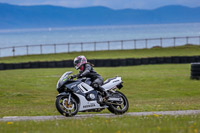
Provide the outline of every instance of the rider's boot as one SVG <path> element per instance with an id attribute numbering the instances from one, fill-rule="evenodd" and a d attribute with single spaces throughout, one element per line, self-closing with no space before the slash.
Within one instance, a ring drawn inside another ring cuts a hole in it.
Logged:
<path id="1" fill-rule="evenodd" d="M 93 87 L 99 91 L 103 94 L 103 98 L 104 96 L 107 100 L 109 96 L 109 93 L 102 87 L 98 84 L 95 83 L 94 85 L 93 83 Z"/>
<path id="2" fill-rule="evenodd" d="M 99 86 L 99 90 L 103 93 L 103 96 L 107 99 L 108 99 L 110 95 L 103 87 Z"/>

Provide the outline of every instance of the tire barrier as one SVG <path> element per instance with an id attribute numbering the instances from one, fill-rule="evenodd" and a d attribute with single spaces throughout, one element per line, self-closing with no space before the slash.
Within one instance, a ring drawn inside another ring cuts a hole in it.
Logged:
<path id="1" fill-rule="evenodd" d="M 200 63 L 191 63 L 191 79 L 198 79 L 199 81 L 200 77 Z"/>
<path id="2" fill-rule="evenodd" d="M 136 58 L 118 59 L 98 59 L 88 60 L 97 67 L 109 67 L 128 66 L 140 65 L 157 64 L 176 64 L 187 63 L 192 63 L 192 64 L 191 67 L 191 77 L 193 78 L 197 76 L 200 72 L 200 63 L 193 63 L 191 62 L 200 62 L 200 56 L 174 56 L 170 57 L 159 57 L 141 58 Z M 35 68 L 56 68 L 73 67 L 73 60 L 64 60 L 62 61 L 53 61 L 35 62 L 17 63 L 0 63 L 0 70 L 22 69 Z"/>

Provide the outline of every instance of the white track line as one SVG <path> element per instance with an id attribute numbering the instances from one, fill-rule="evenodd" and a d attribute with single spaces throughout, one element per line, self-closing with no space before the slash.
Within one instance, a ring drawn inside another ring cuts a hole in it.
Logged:
<path id="1" fill-rule="evenodd" d="M 185 110 L 181 111 L 161 111 L 145 112 L 130 112 L 126 113 L 123 115 L 116 115 L 109 113 L 111 114 L 85 114 L 77 115 L 73 117 L 65 117 L 61 115 L 57 116 L 6 116 L 2 118 L 0 118 L 0 121 L 19 121 L 36 120 L 48 120 L 65 119 L 78 119 L 82 118 L 97 117 L 108 117 L 125 116 L 144 116 L 157 114 L 158 115 L 193 115 L 200 114 L 200 110 Z"/>

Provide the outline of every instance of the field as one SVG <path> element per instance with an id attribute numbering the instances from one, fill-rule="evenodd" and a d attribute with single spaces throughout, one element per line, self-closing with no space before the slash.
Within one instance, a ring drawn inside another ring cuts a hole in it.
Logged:
<path id="1" fill-rule="evenodd" d="M 134 58 L 151 57 L 155 57 L 174 56 L 190 56 L 199 55 L 200 47 L 200 46 L 196 45 L 188 45 L 184 46 L 172 47 L 162 48 L 158 48 L 145 49 L 129 50 L 118 50 L 106 51 L 86 52 L 80 52 L 64 53 L 56 54 L 36 55 L 21 56 L 13 57 L 8 57 L 0 58 L 0 63 L 17 63 L 21 62 L 40 61 L 50 61 L 55 60 L 53 61 L 64 60 L 71 60 L 75 58 L 76 56 L 80 55 L 84 55 L 89 59 L 106 59 L 125 58 Z"/>
<path id="2" fill-rule="evenodd" d="M 156 111 L 175 110 L 188 110 L 192 109 L 196 110 L 200 110 L 200 84 L 199 80 L 190 80 L 190 64 L 166 64 L 164 65 L 147 65 L 123 67 L 105 68 L 96 68 L 94 69 L 106 79 L 116 76 L 121 76 L 124 82 L 124 87 L 120 90 L 128 97 L 130 106 L 129 112 Z M 84 132 L 88 133 L 105 132 L 125 133 L 132 132 L 144 133 L 165 132 L 198 133 L 200 130 L 200 115 L 178 116 L 161 116 L 154 115 L 150 116 L 146 116 L 130 117 L 126 116 L 110 118 L 95 117 L 93 118 L 73 119 L 44 121 L 0 122 L 0 132 L 60 132 Z M 66 71 L 78 72 L 73 68 L 55 68 L 53 69 L 37 69 L 15 70 L 0 71 L 0 117 L 7 116 L 31 116 L 54 115 L 60 115 L 56 109 L 54 104 L 56 95 L 57 95 L 56 86 L 57 81 L 62 74 Z M 112 56 L 114 58 L 144 57 L 163 56 L 172 56 L 199 55 L 199 47 L 197 46 L 181 47 L 172 49 L 168 52 L 169 48 L 160 48 L 129 51 L 121 51 L 117 56 L 117 51 L 104 51 L 105 54 L 95 53 L 90 52 L 82 53 L 91 59 L 94 58 L 108 58 Z M 48 55 L 39 55 L 16 57 L 2 58 L 0 62 L 15 62 L 46 60 L 53 60 L 72 59 L 81 53 L 72 53 L 65 56 L 64 54 Z M 106 109 L 103 113 L 109 113 Z M 63 56 L 62 58 L 58 56 Z"/>

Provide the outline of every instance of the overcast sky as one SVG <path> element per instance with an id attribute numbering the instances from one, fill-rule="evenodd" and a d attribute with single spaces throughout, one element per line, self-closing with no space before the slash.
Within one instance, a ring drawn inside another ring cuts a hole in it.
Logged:
<path id="1" fill-rule="evenodd" d="M 133 8 L 136 9 L 154 9 L 162 6 L 171 5 L 181 5 L 185 6 L 194 7 L 200 6 L 200 0 L 0 0 L 1 3 L 6 3 L 22 5 L 42 5 L 46 4 L 51 5 L 56 5 L 70 7 L 79 7 L 98 6 L 104 6 L 109 7 L 115 9 Z"/>

